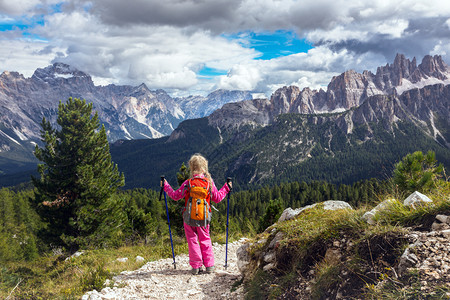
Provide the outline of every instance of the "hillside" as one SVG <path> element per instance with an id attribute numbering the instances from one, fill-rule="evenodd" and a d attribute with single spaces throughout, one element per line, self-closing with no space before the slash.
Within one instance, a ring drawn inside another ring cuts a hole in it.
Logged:
<path id="1" fill-rule="evenodd" d="M 422 195 L 424 200 L 416 198 L 415 202 L 409 202 L 411 197 L 396 199 L 387 199 L 377 206 L 373 217 L 367 217 L 368 211 L 364 208 L 353 208 L 343 201 L 327 201 L 303 208 L 285 210 L 278 221 L 248 243 L 243 245 L 237 252 L 239 268 L 242 273 L 247 299 L 446 299 L 450 296 L 449 273 L 450 226 L 448 181 L 447 187 L 432 193 L 427 193 L 432 199 Z"/>

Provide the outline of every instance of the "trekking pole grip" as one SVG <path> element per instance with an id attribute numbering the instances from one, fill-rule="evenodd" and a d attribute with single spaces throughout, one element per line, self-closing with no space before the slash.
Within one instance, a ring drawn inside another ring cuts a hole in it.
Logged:
<path id="1" fill-rule="evenodd" d="M 164 185 L 165 175 L 161 175 L 161 187 L 165 186 Z"/>
<path id="2" fill-rule="evenodd" d="M 229 187 L 231 192 L 232 188 L 232 186 L 231 188 L 230 183 L 232 179 L 231 177 L 227 177 L 227 182 L 226 180 L 228 187 Z"/>

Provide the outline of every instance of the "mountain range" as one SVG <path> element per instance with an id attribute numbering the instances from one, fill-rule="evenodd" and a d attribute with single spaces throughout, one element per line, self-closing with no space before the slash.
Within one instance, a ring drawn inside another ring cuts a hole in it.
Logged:
<path id="1" fill-rule="evenodd" d="M 335 183 L 352 183 L 358 180 L 375 177 L 380 178 L 389 178 L 395 163 L 407 154 L 419 150 L 425 151 L 434 150 L 439 161 L 450 168 L 449 133 L 450 70 L 440 56 L 426 56 L 419 65 L 399 54 L 391 64 L 378 68 L 376 74 L 366 71 L 361 74 L 351 70 L 333 78 L 325 91 L 306 88 L 302 90 L 295 86 L 288 86 L 277 90 L 270 99 L 256 99 L 226 104 L 207 117 L 182 122 L 169 137 L 150 141 L 130 141 L 113 145 L 111 149 L 114 159 L 125 172 L 130 187 L 151 185 L 157 183 L 158 174 L 175 174 L 182 163 L 187 161 L 191 153 L 198 152 L 204 153 L 210 160 L 212 174 L 223 180 L 228 176 L 234 178 L 236 183 L 246 187 L 284 181 L 298 181 L 325 180 Z M 139 166 L 131 160 L 139 156 Z M 147 182 L 152 178 L 154 182 Z"/>
<path id="2" fill-rule="evenodd" d="M 88 99 L 109 99 L 109 101 L 93 101 L 102 121 L 107 120 L 107 128 L 110 136 L 113 159 L 125 174 L 128 187 L 155 187 L 160 174 L 172 174 L 172 181 L 182 163 L 187 161 L 191 153 L 202 152 L 210 161 L 211 171 L 219 180 L 231 175 L 238 185 L 247 186 L 292 180 L 326 180 L 337 183 L 349 183 L 365 178 L 389 176 L 395 162 L 408 153 L 418 150 L 433 150 L 444 165 L 450 167 L 449 134 L 450 69 L 440 56 L 425 56 L 418 66 L 415 58 L 411 61 L 398 53 L 393 63 L 378 68 L 375 74 L 369 71 L 360 73 L 350 70 L 332 78 L 326 90 L 299 89 L 295 86 L 286 86 L 275 91 L 269 99 L 251 99 L 250 93 L 240 92 L 217 91 L 205 98 L 197 97 L 173 99 L 161 90 L 152 92 L 144 85 L 137 87 L 120 86 L 94 87 L 89 76 L 68 66 L 59 64 L 37 70 L 30 80 L 16 73 L 5 73 L 0 76 L 0 95 L 5 95 L 12 85 L 5 85 L 3 79 L 12 77 L 19 83 L 27 82 L 31 94 L 40 95 L 39 100 L 29 104 L 40 117 L 56 115 L 56 110 L 42 109 L 40 104 L 45 104 L 50 90 L 60 92 L 60 98 L 77 97 Z M 2 134 L 22 140 L 15 127 L 5 121 L 1 111 Z M 145 122 L 151 133 L 143 135 L 140 129 Z M 16 97 L 25 103 L 25 99 L 18 91 L 11 99 Z M 41 91 L 39 82 L 45 80 L 45 86 Z M 144 136 L 156 138 L 127 140 Z M 128 130 L 128 135 L 124 134 L 123 126 Z M 99 90 L 106 96 L 98 97 Z M 170 136 L 157 137 L 171 132 Z M 71 95 L 69 86 L 74 87 Z"/>
<path id="3" fill-rule="evenodd" d="M 179 123 L 185 119 L 202 117 L 221 107 L 224 103 L 252 99 L 250 92 L 217 90 L 205 97 L 199 96 L 192 96 L 181 98 L 173 98 L 162 90 L 151 91 L 144 83 L 138 86 L 119 85 L 96 86 L 89 75 L 68 65 L 59 62 L 45 68 L 38 68 L 29 79 L 16 72 L 3 72 L 0 76 L 0 174 L 7 174 L 35 167 L 36 161 L 32 154 L 35 145 L 40 142 L 40 124 L 43 117 L 55 125 L 59 101 L 65 102 L 69 97 L 85 99 L 93 104 L 94 110 L 98 112 L 100 121 L 106 128 L 109 141 L 113 142 L 120 139 L 134 139 L 157 138 L 170 134 Z"/>

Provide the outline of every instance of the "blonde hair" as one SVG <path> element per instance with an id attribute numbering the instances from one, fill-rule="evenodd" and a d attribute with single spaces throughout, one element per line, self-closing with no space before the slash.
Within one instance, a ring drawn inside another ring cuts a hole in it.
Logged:
<path id="1" fill-rule="evenodd" d="M 200 174 L 204 174 L 207 179 L 211 182 L 211 176 L 208 170 L 208 162 L 205 157 L 204 158 L 201 154 L 197 153 L 192 156 L 191 157 L 189 161 L 190 176 L 192 179 L 193 175 Z"/>

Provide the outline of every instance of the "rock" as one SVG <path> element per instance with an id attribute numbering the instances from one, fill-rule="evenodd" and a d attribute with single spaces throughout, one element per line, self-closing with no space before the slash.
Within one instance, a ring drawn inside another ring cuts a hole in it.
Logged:
<path id="1" fill-rule="evenodd" d="M 201 292 L 197 290 L 191 289 L 192 290 L 188 290 L 187 293 L 188 296 L 191 296 L 201 293 Z"/>
<path id="2" fill-rule="evenodd" d="M 128 260 L 128 258 L 126 257 L 122 258 L 117 258 L 117 261 L 122 262 L 127 262 Z"/>
<path id="3" fill-rule="evenodd" d="M 432 225 L 432 230 L 435 231 L 445 231 L 450 229 L 450 217 L 445 215 L 438 215 L 436 216 L 436 220 Z"/>
<path id="4" fill-rule="evenodd" d="M 434 222 L 432 225 L 431 229 L 434 231 L 442 231 L 448 229 L 450 229 L 450 226 L 448 224 L 444 223 L 442 223 Z"/>
<path id="5" fill-rule="evenodd" d="M 277 233 L 270 243 L 268 247 L 268 249 L 272 249 L 276 248 L 276 247 L 280 240 L 281 241 L 284 236 L 284 235 L 281 231 Z"/>
<path id="6" fill-rule="evenodd" d="M 285 209 L 278 220 L 278 222 L 286 221 L 291 219 L 298 215 L 302 210 L 301 208 L 293 210 L 293 209 L 289 207 L 290 208 Z"/>
<path id="7" fill-rule="evenodd" d="M 266 272 L 271 270 L 275 268 L 275 263 L 271 263 L 269 264 L 268 264 L 263 267 L 263 271 L 264 271 Z"/>
<path id="8" fill-rule="evenodd" d="M 416 191 L 410 195 L 405 199 L 403 204 L 406 206 L 412 206 L 413 208 L 416 206 L 420 206 L 426 203 L 432 203 L 433 201 L 425 195 L 417 191 Z"/>
<path id="9" fill-rule="evenodd" d="M 400 259 L 398 267 L 398 272 L 400 276 L 401 276 L 406 273 L 407 269 L 416 266 L 419 260 L 415 254 L 411 252 L 412 245 L 411 245 L 407 248 L 406 248 Z"/>
<path id="10" fill-rule="evenodd" d="M 263 262 L 269 263 L 274 261 L 276 257 L 275 253 L 271 252 L 269 253 L 268 253 L 264 256 L 263 260 L 265 261 Z"/>
<path id="11" fill-rule="evenodd" d="M 136 262 L 142 262 L 146 260 L 141 256 L 136 256 Z"/>
<path id="12" fill-rule="evenodd" d="M 239 247 L 236 252 L 237 258 L 237 264 L 238 268 L 241 273 L 245 273 L 246 269 L 250 262 L 250 256 L 248 252 L 249 246 L 250 248 L 251 243 L 246 243 Z"/>
<path id="13" fill-rule="evenodd" d="M 85 253 L 83 252 L 85 251 L 78 251 L 74 253 L 74 254 L 64 260 L 66 261 L 70 259 L 72 259 L 80 256 Z"/>
<path id="14" fill-rule="evenodd" d="M 334 200 L 329 200 L 324 202 L 323 202 L 325 211 L 326 210 L 331 210 L 348 209 L 353 209 L 348 203 L 344 201 Z"/>
<path id="15" fill-rule="evenodd" d="M 325 254 L 324 260 L 328 263 L 332 265 L 338 265 L 341 259 L 342 255 L 339 249 L 328 248 Z"/>
<path id="16" fill-rule="evenodd" d="M 303 211 L 314 207 L 319 204 L 318 202 L 314 204 L 303 207 L 295 209 L 289 208 L 285 209 L 278 220 L 278 222 L 285 221 L 292 219 L 298 215 Z M 320 203 L 324 204 L 323 205 L 325 210 L 330 210 L 349 209 L 353 209 L 347 202 L 336 200 L 328 200 Z"/>
<path id="17" fill-rule="evenodd" d="M 445 215 L 438 215 L 437 214 L 436 219 L 442 223 L 450 224 L 450 217 Z"/>
<path id="18" fill-rule="evenodd" d="M 445 230 L 441 231 L 441 233 L 445 238 L 450 239 L 450 229 Z"/>
<path id="19" fill-rule="evenodd" d="M 379 212 L 387 208 L 391 204 L 395 202 L 397 200 L 393 199 L 387 199 L 380 203 L 371 210 L 365 213 L 362 217 L 368 224 L 373 225 L 376 223 L 374 219 L 375 215 Z"/>

